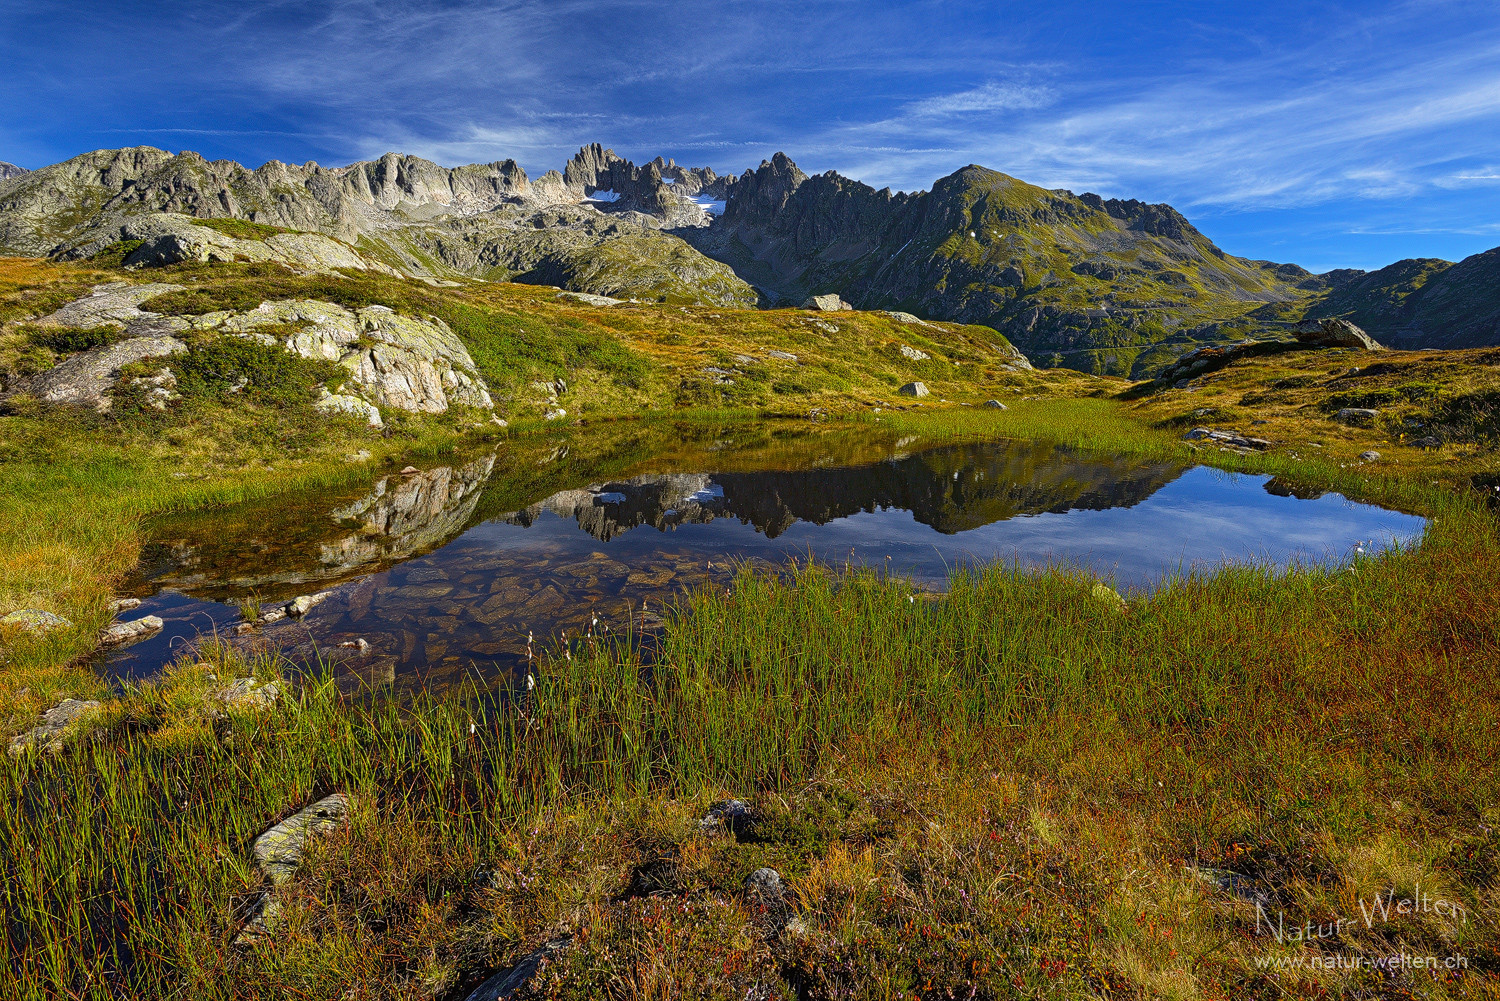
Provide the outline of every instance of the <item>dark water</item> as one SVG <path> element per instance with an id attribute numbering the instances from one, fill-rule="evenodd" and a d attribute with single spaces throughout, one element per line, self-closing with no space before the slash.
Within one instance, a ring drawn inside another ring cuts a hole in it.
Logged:
<path id="1" fill-rule="evenodd" d="M 588 628 L 595 617 L 617 628 L 695 584 L 728 579 L 735 561 L 782 566 L 793 557 L 883 567 L 940 588 L 953 568 L 974 561 L 1077 564 L 1114 579 L 1121 589 L 1153 586 L 1169 574 L 1241 561 L 1345 560 L 1362 541 L 1366 550 L 1409 542 L 1422 532 L 1423 519 L 1329 496 L 1301 499 L 1262 478 L 1078 452 L 1040 443 L 1007 441 L 939 447 L 840 432 L 798 435 L 721 435 L 663 446 L 643 460 L 640 440 L 511 445 L 497 454 L 376 479 L 372 486 L 161 521 L 126 592 L 146 599 L 139 612 L 167 620 L 161 634 L 112 654 L 100 668 L 116 678 L 149 676 L 204 634 L 228 636 L 242 619 L 236 602 L 256 594 L 267 609 L 302 593 L 332 592 L 305 618 L 266 625 L 232 641 L 247 647 L 275 647 L 296 660 L 323 656 L 370 680 L 443 685 L 471 672 L 504 673 L 524 661 L 529 633 L 544 640 Z M 368 652 L 338 647 L 363 638 Z"/>

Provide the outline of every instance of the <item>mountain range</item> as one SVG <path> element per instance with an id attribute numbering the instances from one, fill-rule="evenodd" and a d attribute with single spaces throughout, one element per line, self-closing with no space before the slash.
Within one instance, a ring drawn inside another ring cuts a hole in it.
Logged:
<path id="1" fill-rule="evenodd" d="M 0 254 L 82 259 L 162 233 L 163 218 L 236 220 L 333 236 L 374 264 L 433 280 L 469 278 L 526 282 L 621 298 L 725 306 L 797 306 L 813 296 L 833 294 L 857 308 L 902 310 L 926 318 L 988 325 L 1002 332 L 1037 364 L 1143 377 L 1197 346 L 1270 336 L 1306 319 L 1340 315 L 1395 347 L 1464 347 L 1500 343 L 1500 248 L 1456 262 L 1406 259 L 1374 272 L 1339 270 L 1317 276 L 1296 265 L 1243 259 L 1225 253 L 1171 206 L 1038 187 L 991 169 L 970 165 L 915 193 L 880 190 L 832 172 L 808 176 L 782 153 L 735 177 L 658 158 L 639 166 L 596 144 L 584 147 L 563 167 L 532 179 L 513 159 L 451 168 L 397 153 L 343 167 L 270 162 L 257 169 L 149 147 L 97 151 L 27 173 L 0 163 Z"/>

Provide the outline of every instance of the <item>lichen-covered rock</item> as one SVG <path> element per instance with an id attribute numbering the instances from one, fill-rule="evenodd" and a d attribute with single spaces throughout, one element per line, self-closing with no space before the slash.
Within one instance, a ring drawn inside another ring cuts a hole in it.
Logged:
<path id="1" fill-rule="evenodd" d="M 283 609 L 287 615 L 298 619 L 304 616 L 314 607 L 322 602 L 329 596 L 330 592 L 321 592 L 316 594 L 299 596 L 286 604 Z"/>
<path id="2" fill-rule="evenodd" d="M 351 806 L 349 797 L 342 793 L 335 793 L 314 803 L 270 828 L 257 838 L 253 846 L 253 853 L 257 863 L 275 885 L 283 883 L 292 877 L 310 840 L 317 835 L 329 833 L 343 823 Z"/>
<path id="3" fill-rule="evenodd" d="M 125 366 L 145 359 L 169 356 L 187 351 L 187 344 L 171 335 L 130 338 L 73 355 L 52 368 L 18 384 L 15 389 L 32 395 L 47 402 L 91 407 L 102 412 L 110 410 L 112 403 L 109 393 L 119 379 L 119 370 Z"/>
<path id="4" fill-rule="evenodd" d="M 115 230 L 106 230 L 94 243 L 101 244 L 110 237 L 141 244 L 124 258 L 125 268 L 153 267 L 188 262 L 228 262 L 237 261 L 278 263 L 298 270 L 330 274 L 338 269 L 374 270 L 389 274 L 398 274 L 388 266 L 365 258 L 349 245 L 319 233 L 297 232 L 275 233 L 260 239 L 239 238 L 202 224 L 187 216 L 169 213 L 153 213 L 128 218 Z M 82 248 L 85 253 L 99 248 L 91 244 Z"/>
<path id="5" fill-rule="evenodd" d="M 219 699 L 229 706 L 259 710 L 271 708 L 280 697 L 280 687 L 275 681 L 261 685 L 252 677 L 243 677 L 236 680 L 226 689 L 219 693 Z"/>
<path id="6" fill-rule="evenodd" d="M 467 350 L 445 322 L 435 317 L 420 319 L 402 315 L 378 304 L 353 311 L 332 303 L 307 300 L 266 301 L 250 312 L 234 314 L 209 314 L 194 324 L 233 334 L 256 337 L 269 343 L 280 342 L 285 348 L 304 357 L 336 361 L 350 372 L 351 380 L 341 395 L 354 391 L 378 406 L 423 413 L 440 413 L 455 405 L 491 409 L 494 403 Z"/>
<path id="7" fill-rule="evenodd" d="M 1228 447 L 1240 449 L 1250 449 L 1263 451 L 1271 445 L 1268 440 L 1246 436 L 1233 431 L 1222 431 L 1201 427 L 1190 430 L 1183 435 L 1183 439 L 1189 441 L 1207 440 Z"/>
<path id="8" fill-rule="evenodd" d="M 1121 594 L 1108 585 L 1101 582 L 1095 584 L 1091 591 L 1091 596 L 1117 612 L 1128 612 L 1128 604 Z"/>
<path id="9" fill-rule="evenodd" d="M 0 618 L 0 629 L 13 630 L 33 635 L 40 635 L 57 630 L 71 628 L 73 624 L 70 620 L 49 611 L 34 609 L 21 609 L 9 613 Z"/>
<path id="10" fill-rule="evenodd" d="M 932 326 L 932 325 L 910 313 L 902 311 L 887 311 L 882 311 L 882 314 L 900 323 L 911 325 Z"/>
<path id="11" fill-rule="evenodd" d="M 315 403 L 315 407 L 322 411 L 333 413 L 345 413 L 364 418 L 371 427 L 380 427 L 384 425 L 378 407 L 355 396 L 329 393 L 325 389 L 320 399 Z"/>
<path id="12" fill-rule="evenodd" d="M 257 838 L 252 849 L 255 860 L 274 886 L 282 885 L 293 877 L 311 840 L 334 831 L 345 822 L 352 804 L 345 793 L 335 793 L 314 803 L 270 828 Z M 247 945 L 273 931 L 280 918 L 279 902 L 269 892 L 261 897 L 241 934 L 236 939 L 236 945 Z"/>
<path id="13" fill-rule="evenodd" d="M 39 745 L 50 751 L 61 750 L 67 728 L 75 722 L 100 710 L 100 702 L 93 700 L 64 699 L 59 705 L 42 713 L 40 724 L 28 732 L 18 735 L 12 740 L 9 750 L 12 755 L 20 755 L 30 748 Z"/>
<path id="14" fill-rule="evenodd" d="M 568 300 L 594 306 L 607 307 L 621 304 L 624 300 L 612 297 L 580 292 L 562 291 L 555 297 L 560 300 Z"/>
<path id="15" fill-rule="evenodd" d="M 144 391 L 146 404 L 156 410 L 167 410 L 167 405 L 181 397 L 176 391 L 177 381 L 175 374 L 167 367 L 163 367 L 152 375 L 132 378 L 127 380 L 128 384 L 139 387 Z"/>
<path id="16" fill-rule="evenodd" d="M 163 620 L 157 616 L 147 615 L 139 619 L 113 623 L 101 632 L 99 640 L 103 646 L 117 646 L 135 642 L 162 629 L 164 625 Z"/>
<path id="17" fill-rule="evenodd" d="M 899 353 L 905 358 L 912 361 L 920 361 L 929 359 L 930 355 L 923 351 L 903 344 L 899 348 Z"/>
<path id="18" fill-rule="evenodd" d="M 83 329 L 104 326 L 126 327 L 138 321 L 161 319 L 159 314 L 143 311 L 139 307 L 148 300 L 169 292 L 182 290 L 183 286 L 159 283 L 132 284 L 125 282 L 113 282 L 95 286 L 89 295 L 73 301 L 36 321 L 40 326 L 58 326 Z"/>

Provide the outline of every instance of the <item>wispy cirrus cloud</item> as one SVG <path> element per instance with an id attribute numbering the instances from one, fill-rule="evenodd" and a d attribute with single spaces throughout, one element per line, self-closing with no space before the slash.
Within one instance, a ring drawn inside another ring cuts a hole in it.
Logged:
<path id="1" fill-rule="evenodd" d="M 1043 108 L 1056 102 L 1057 92 L 1049 87 L 991 81 L 978 87 L 958 92 L 931 97 L 909 103 L 901 110 L 907 118 L 940 118 L 974 113 Z"/>
<path id="2" fill-rule="evenodd" d="M 0 103 L 0 157 L 35 167 L 91 148 L 181 137 L 206 154 L 256 164 L 270 158 L 346 162 L 394 149 L 449 163 L 515 158 L 533 174 L 559 165 L 584 142 L 598 141 L 638 160 L 659 154 L 737 172 L 782 149 L 809 171 L 834 169 L 877 185 L 913 190 L 974 161 L 1035 183 L 1173 203 L 1198 218 L 1227 220 L 1287 212 L 1281 237 L 1264 221 L 1251 235 L 1265 257 L 1315 216 L 1326 226 L 1379 230 L 1404 217 L 1417 229 L 1471 230 L 1500 211 L 1500 23 L 1482 0 L 1265 0 L 1254 5 L 1209 5 L 1183 0 L 1057 0 L 1047 6 L 1011 0 L 731 0 L 701 6 L 670 0 L 337 0 L 315 5 L 295 0 L 165 0 L 149 9 L 74 0 L 0 0 L 0 61 L 12 100 Z"/>

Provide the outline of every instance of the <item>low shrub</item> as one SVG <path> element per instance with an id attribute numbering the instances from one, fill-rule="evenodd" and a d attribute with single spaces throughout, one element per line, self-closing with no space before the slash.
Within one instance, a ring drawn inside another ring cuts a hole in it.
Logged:
<path id="1" fill-rule="evenodd" d="M 177 392 L 186 399 L 201 399 L 222 402 L 234 397 L 265 406 L 293 406 L 310 402 L 318 385 L 339 379 L 348 373 L 331 361 L 305 359 L 287 351 L 278 344 L 266 344 L 250 338 L 227 336 L 213 339 L 182 355 L 173 357 L 168 365 L 177 379 Z"/>
<path id="2" fill-rule="evenodd" d="M 29 329 L 26 335 L 27 341 L 34 346 L 46 348 L 60 354 L 70 354 L 117 342 L 125 337 L 124 329 L 112 326 L 100 326 L 90 328 L 34 327 Z"/>

